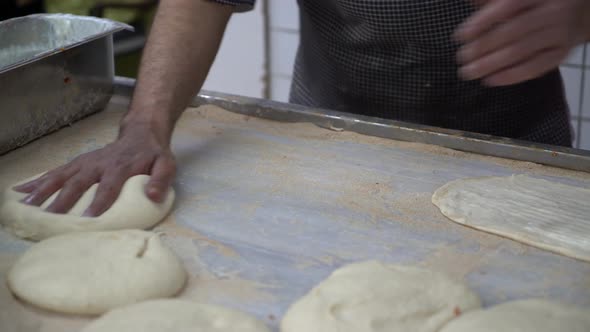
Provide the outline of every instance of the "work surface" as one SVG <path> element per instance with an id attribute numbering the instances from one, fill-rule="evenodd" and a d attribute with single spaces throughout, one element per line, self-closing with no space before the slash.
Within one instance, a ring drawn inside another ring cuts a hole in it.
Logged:
<path id="1" fill-rule="evenodd" d="M 485 306 L 525 297 L 542 297 L 590 307 L 590 264 L 517 243 L 513 241 L 460 226 L 446 219 L 430 201 L 433 192 L 448 181 L 468 177 L 527 174 L 579 186 L 590 187 L 590 175 L 524 163 L 467 154 L 431 146 L 399 142 L 318 128 L 308 124 L 284 124 L 251 118 L 210 107 L 188 110 L 179 123 L 173 143 L 179 167 L 176 183 L 177 201 L 171 216 L 156 228 L 184 261 L 192 276 L 182 297 L 228 305 L 254 314 L 275 328 L 288 306 L 342 264 L 367 259 L 427 267 L 464 280 L 480 295 Z M 116 136 L 118 122 L 126 107 L 123 100 L 115 100 L 107 110 L 0 158 L 0 187 L 65 163 L 80 154 L 103 146 Z M 10 298 L 5 289 L 0 289 L 1 320 L 16 317 L 43 318 L 43 331 L 74 331 L 86 323 L 84 318 L 69 319 L 27 308 Z M 0 231 L 1 267 L 5 270 L 16 256 L 30 245 Z"/>

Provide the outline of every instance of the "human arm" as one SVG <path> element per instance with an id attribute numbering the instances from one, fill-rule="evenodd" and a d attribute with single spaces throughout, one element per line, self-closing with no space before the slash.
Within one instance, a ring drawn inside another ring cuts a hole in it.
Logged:
<path id="1" fill-rule="evenodd" d="M 89 187 L 98 182 L 99 187 L 94 200 L 85 214 L 89 216 L 97 216 L 107 210 L 117 198 L 123 184 L 129 177 L 139 174 L 150 174 L 151 178 L 146 188 L 146 194 L 156 202 L 162 201 L 174 176 L 175 164 L 170 145 L 174 125 L 196 92 L 200 90 L 218 50 L 225 28 L 233 10 L 231 6 L 203 0 L 162 0 L 143 56 L 138 82 L 129 111 L 121 122 L 118 138 L 112 143 L 100 149 L 80 156 L 71 162 L 47 173 L 38 179 L 14 189 L 30 194 L 24 199 L 26 203 L 39 206 L 50 196 L 61 189 L 60 193 L 54 202 L 46 209 L 50 212 L 66 213 Z"/>

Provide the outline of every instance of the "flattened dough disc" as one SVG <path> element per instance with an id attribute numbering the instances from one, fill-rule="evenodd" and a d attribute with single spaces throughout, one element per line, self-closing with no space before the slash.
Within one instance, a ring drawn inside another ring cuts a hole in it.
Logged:
<path id="1" fill-rule="evenodd" d="M 156 233 L 137 230 L 124 230 L 120 231 L 71 233 L 50 238 L 34 245 L 19 258 L 8 273 L 7 283 L 12 292 L 24 301 L 45 309 L 57 312 L 75 314 L 101 314 L 111 309 L 149 299 L 173 296 L 183 287 L 186 281 L 186 272 L 182 264 L 173 251 L 164 245 Z"/>
<path id="2" fill-rule="evenodd" d="M 12 186 L 5 190 L 3 197 L 0 197 L 0 222 L 10 232 L 22 238 L 34 240 L 41 240 L 53 236 L 70 232 L 118 230 L 123 229 L 147 229 L 161 221 L 169 212 L 173 204 L 175 196 L 174 189 L 170 189 L 164 202 L 160 204 L 153 203 L 145 194 L 144 188 L 150 177 L 146 175 L 137 175 L 126 181 L 118 198 L 109 210 L 97 218 L 81 217 L 95 196 L 98 184 L 93 185 L 78 201 L 74 207 L 66 214 L 53 214 L 44 210 L 58 196 L 58 192 L 44 202 L 41 207 L 30 206 L 20 202 L 27 195 L 12 190 Z"/>
<path id="3" fill-rule="evenodd" d="M 238 311 L 218 306 L 174 299 L 175 300 L 153 300 L 114 310 L 88 325 L 82 332 L 140 331 L 145 332 L 238 332 L 271 332 L 268 328 L 254 317 Z"/>
<path id="4" fill-rule="evenodd" d="M 590 309 L 584 309 L 539 299 L 530 299 L 505 303 L 488 309 L 471 311 L 452 321 L 441 330 L 441 332 L 522 332 L 585 332 L 590 331 Z"/>
<path id="5" fill-rule="evenodd" d="M 499 235 L 534 246 L 582 260 L 590 261 L 590 189 L 575 187 L 522 175 L 506 177 L 496 177 L 456 180 L 447 184 L 436 191 L 431 199 L 446 217 L 458 223 Z"/>

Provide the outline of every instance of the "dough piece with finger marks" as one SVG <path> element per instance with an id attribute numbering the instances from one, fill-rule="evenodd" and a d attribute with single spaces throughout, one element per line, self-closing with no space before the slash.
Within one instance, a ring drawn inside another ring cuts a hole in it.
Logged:
<path id="1" fill-rule="evenodd" d="M 170 248 L 166 247 L 157 233 L 138 230 L 123 230 L 121 231 L 71 233 L 50 238 L 34 245 L 19 258 L 8 273 L 7 284 L 11 291 L 20 299 L 35 306 L 51 311 L 70 314 L 89 315 L 101 314 L 112 309 L 151 299 L 169 297 L 178 293 L 186 283 L 187 274 L 181 261 Z"/>
<path id="2" fill-rule="evenodd" d="M 84 217 L 83 214 L 93 201 L 99 184 L 95 184 L 88 189 L 77 202 L 72 209 L 65 214 L 50 213 L 45 210 L 55 199 L 59 195 L 59 191 L 54 194 L 39 207 L 25 204 L 21 201 L 28 195 L 14 190 L 12 185 L 5 190 L 0 200 L 0 222 L 5 229 L 19 237 L 37 241 L 65 233 L 87 231 L 100 231 L 130 229 L 148 229 L 164 219 L 171 209 L 175 198 L 175 191 L 171 187 L 163 203 L 155 203 L 148 198 L 145 193 L 145 187 L 149 180 L 149 175 L 138 175 L 130 178 L 125 182 L 118 198 L 108 210 L 98 217 Z"/>

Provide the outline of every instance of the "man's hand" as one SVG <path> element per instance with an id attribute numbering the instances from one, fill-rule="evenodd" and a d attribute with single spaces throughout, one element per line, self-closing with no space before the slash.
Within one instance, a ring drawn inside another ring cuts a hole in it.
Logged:
<path id="1" fill-rule="evenodd" d="M 123 131 L 116 141 L 98 150 L 81 155 L 68 164 L 51 171 L 37 179 L 19 186 L 15 190 L 30 194 L 24 199 L 27 204 L 39 206 L 52 195 L 60 189 L 62 190 L 46 211 L 56 213 L 67 213 L 75 204 L 84 192 L 95 183 L 100 183 L 94 200 L 83 215 L 92 217 L 100 215 L 108 209 L 117 198 L 125 181 L 132 176 L 140 174 L 150 174 L 151 178 L 146 188 L 146 195 L 155 202 L 163 201 L 175 174 L 175 162 L 172 154 L 167 144 L 158 140 L 149 129 L 137 125 L 127 130 Z"/>
<path id="2" fill-rule="evenodd" d="M 466 44 L 459 50 L 458 59 L 462 65 L 460 75 L 467 79 L 482 79 L 487 85 L 496 86 L 515 84 L 538 77 L 551 70 L 557 68 L 575 46 L 588 40 L 590 35 L 590 0 L 472 0 L 482 7 L 456 30 L 456 38 Z"/>
<path id="3" fill-rule="evenodd" d="M 70 163 L 46 174 L 39 178 L 14 189 L 30 194 L 24 199 L 26 203 L 39 206 L 53 194 L 61 189 L 60 193 L 54 202 L 46 209 L 50 212 L 67 213 L 88 188 L 99 182 L 97 194 L 84 215 L 98 216 L 108 209 L 117 198 L 124 183 L 129 177 L 140 174 L 150 174 L 151 179 L 146 188 L 146 195 L 156 202 L 162 201 L 175 175 L 175 162 L 169 146 L 173 130 L 176 122 L 195 94 L 201 88 L 218 50 L 228 21 L 234 7 L 206 0 L 161 0 L 152 30 L 143 56 L 139 77 L 129 112 L 123 119 L 119 137 L 115 142 L 99 150 L 82 155 Z"/>

